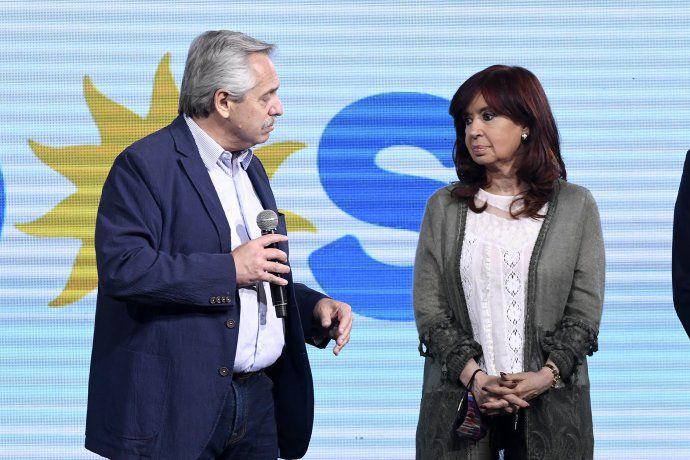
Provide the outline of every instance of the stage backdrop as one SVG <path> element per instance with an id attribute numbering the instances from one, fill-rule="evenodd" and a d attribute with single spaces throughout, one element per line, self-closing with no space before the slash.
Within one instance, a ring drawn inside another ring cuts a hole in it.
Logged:
<path id="1" fill-rule="evenodd" d="M 659 1 L 554 2 L 416 2 L 84 2 L 2 2 L 0 37 L 0 217 L 0 458 L 92 458 L 82 447 L 96 284 L 93 244 L 94 220 L 101 186 L 114 157 L 131 142 L 169 122 L 176 114 L 176 100 L 188 47 L 194 37 L 207 29 L 235 29 L 278 45 L 276 60 L 285 110 L 269 143 L 255 150 L 266 166 L 280 207 L 288 216 L 294 272 L 299 280 L 351 304 L 357 316 L 351 342 L 338 359 L 328 351 L 310 350 L 316 389 L 315 428 L 308 459 L 412 459 L 424 360 L 419 355 L 411 302 L 412 265 L 424 203 L 434 190 L 455 179 L 450 153 L 454 137 L 447 106 L 457 86 L 472 74 L 494 63 L 525 65 L 542 80 L 558 122 L 569 180 L 590 188 L 600 207 L 607 251 L 607 291 L 598 352 L 590 361 L 597 458 L 690 458 L 690 346 L 673 311 L 670 282 L 672 210 L 685 151 L 690 147 L 690 6 L 685 2 Z"/>

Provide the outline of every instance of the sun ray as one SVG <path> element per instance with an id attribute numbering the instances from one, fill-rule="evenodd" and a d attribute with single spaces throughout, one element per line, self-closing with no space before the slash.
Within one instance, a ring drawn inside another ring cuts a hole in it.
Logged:
<path id="1" fill-rule="evenodd" d="M 304 231 L 314 233 L 318 232 L 317 231 L 316 227 L 307 219 L 296 214 L 290 211 L 282 210 L 281 212 L 285 215 L 287 228 L 289 232 Z"/>
<path id="2" fill-rule="evenodd" d="M 288 141 L 284 142 L 279 142 L 266 146 L 254 149 L 254 153 L 260 158 L 270 180 L 271 179 L 281 164 L 291 155 L 297 151 L 306 147 L 306 144 L 299 142 Z"/>
<path id="3" fill-rule="evenodd" d="M 104 155 L 100 155 L 98 151 L 102 150 L 100 146 L 86 145 L 81 146 L 55 147 L 47 146 L 30 140 L 29 145 L 33 152 L 41 161 L 55 170 L 67 178 L 74 184 L 80 181 L 88 181 L 90 177 L 94 183 L 100 182 L 102 186 L 101 176 L 104 179 L 107 174 L 113 159 L 105 157 L 107 161 L 103 161 Z M 65 161 L 66 157 L 71 160 Z"/>
<path id="4" fill-rule="evenodd" d="M 285 160 L 291 155 L 297 151 L 307 147 L 304 143 L 292 141 L 279 142 L 266 146 L 255 149 L 256 155 L 260 158 L 269 178 L 272 179 L 274 174 Z M 317 229 L 309 220 L 290 211 L 280 210 L 285 215 L 287 228 L 289 232 L 304 231 L 316 233 Z"/>
<path id="5" fill-rule="evenodd" d="M 75 238 L 83 241 L 91 237 L 94 229 L 98 202 L 98 198 L 83 194 L 73 194 L 62 201 L 46 214 L 32 222 L 27 224 L 17 224 L 18 229 L 32 236 L 50 238 Z M 69 219 L 64 218 L 66 214 L 70 215 Z M 96 201 L 95 207 L 93 201 Z"/>
<path id="6" fill-rule="evenodd" d="M 154 77 L 154 84 L 151 99 L 151 106 L 147 118 L 152 123 L 156 124 L 165 123 L 171 113 L 177 112 L 179 95 L 172 74 L 168 71 L 170 63 L 170 53 L 166 53 L 159 64 Z"/>
<path id="7" fill-rule="evenodd" d="M 48 304 L 52 307 L 62 307 L 81 300 L 97 287 L 97 276 L 94 243 L 94 233 L 97 210 L 104 181 L 116 156 L 129 145 L 139 139 L 169 124 L 177 115 L 177 102 L 179 93 L 170 69 L 170 53 L 160 60 L 155 73 L 148 114 L 143 117 L 110 99 L 96 88 L 90 77 L 84 76 L 83 83 L 85 100 L 100 134 L 100 144 L 59 147 L 48 146 L 32 140 L 28 141 L 30 148 L 41 161 L 68 179 L 78 190 L 60 202 L 46 214 L 31 222 L 16 224 L 17 228 L 24 233 L 41 238 L 67 238 L 79 240 L 81 244 L 65 287 L 58 296 Z M 301 142 L 280 142 L 256 150 L 266 168 L 270 179 L 289 155 L 305 147 Z M 316 232 L 316 228 L 307 220 L 290 211 L 284 211 L 288 227 L 292 231 Z"/>
<path id="8" fill-rule="evenodd" d="M 52 300 L 48 305 L 52 307 L 62 307 L 78 301 L 90 293 L 98 284 L 97 273 L 95 269 L 96 263 L 96 258 L 93 237 L 89 239 L 84 239 L 81 247 L 77 255 L 72 271 L 65 287 L 58 297 Z"/>
<path id="9" fill-rule="evenodd" d="M 99 130 L 102 145 L 121 145 L 126 146 L 132 142 L 131 130 L 136 128 L 142 121 L 142 117 L 123 106 L 109 99 L 94 86 L 90 78 L 88 76 L 84 78 L 84 91 L 86 100 L 93 118 Z"/>

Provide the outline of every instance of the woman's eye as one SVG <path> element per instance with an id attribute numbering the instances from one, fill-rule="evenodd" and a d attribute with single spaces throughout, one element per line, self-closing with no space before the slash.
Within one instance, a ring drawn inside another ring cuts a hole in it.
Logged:
<path id="1" fill-rule="evenodd" d="M 486 121 L 491 121 L 495 116 L 495 114 L 490 112 L 487 112 L 483 113 L 483 119 Z"/>
<path id="2" fill-rule="evenodd" d="M 469 117 L 465 117 L 463 120 L 465 125 L 470 125 L 472 123 L 472 119 Z"/>

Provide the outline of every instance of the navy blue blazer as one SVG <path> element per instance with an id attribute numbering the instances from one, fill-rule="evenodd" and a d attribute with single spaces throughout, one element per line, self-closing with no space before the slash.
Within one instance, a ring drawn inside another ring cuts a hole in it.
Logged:
<path id="1" fill-rule="evenodd" d="M 103 188 L 96 224 L 95 242 L 99 280 L 89 387 L 85 445 L 89 450 L 110 458 L 125 459 L 145 458 L 196 459 L 211 437 L 231 385 L 240 314 L 228 223 L 213 185 L 184 119 L 179 116 L 167 127 L 136 142 L 117 157 Z M 307 450 L 313 424 L 313 384 L 305 344 L 316 330 L 312 315 L 315 303 L 326 296 L 295 282 L 289 276 L 289 311 L 285 322 L 286 344 L 281 357 L 269 373 L 273 380 L 280 453 L 285 458 L 301 458 Z M 264 207 L 278 212 L 266 172 L 257 157 L 246 170 Z M 279 232 L 286 233 L 284 216 L 280 216 Z M 280 247 L 288 253 L 287 242 Z"/>
<path id="2" fill-rule="evenodd" d="M 679 318 L 686 332 L 690 337 L 690 151 L 688 151 L 681 180 L 674 213 L 672 257 L 672 277 L 674 305 Z"/>

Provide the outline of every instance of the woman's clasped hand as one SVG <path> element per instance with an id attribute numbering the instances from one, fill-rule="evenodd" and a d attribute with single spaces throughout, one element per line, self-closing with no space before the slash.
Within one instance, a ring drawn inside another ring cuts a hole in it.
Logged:
<path id="1" fill-rule="evenodd" d="M 482 412 L 487 415 L 498 415 L 504 412 L 512 414 L 521 409 L 530 408 L 529 401 L 550 389 L 553 381 L 552 372 L 545 366 L 540 372 L 524 372 L 512 374 L 502 373 L 498 376 L 490 376 L 483 372 L 479 372 L 475 377 L 471 390 Z"/>

